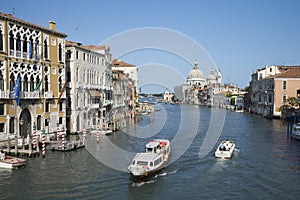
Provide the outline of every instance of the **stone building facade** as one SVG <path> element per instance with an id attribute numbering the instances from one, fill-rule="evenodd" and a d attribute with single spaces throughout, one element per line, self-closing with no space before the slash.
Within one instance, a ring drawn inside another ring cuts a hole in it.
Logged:
<path id="1" fill-rule="evenodd" d="M 83 128 L 94 129 L 98 126 L 102 129 L 108 129 L 111 122 L 111 118 L 112 114 L 111 111 L 113 103 L 112 96 L 112 78 L 111 57 L 110 48 L 107 46 L 94 46 L 92 45 L 84 46 L 80 43 L 76 42 L 67 41 L 66 46 L 66 60 L 67 82 L 68 80 L 67 91 L 68 100 L 67 109 L 67 126 L 71 133 L 82 131 Z"/>
<path id="2" fill-rule="evenodd" d="M 0 134 L 14 134 L 18 136 L 25 137 L 31 136 L 34 129 L 40 134 L 43 128 L 47 132 L 51 132 L 56 130 L 57 123 L 62 126 L 66 122 L 65 113 L 66 102 L 65 83 L 65 40 L 66 34 L 56 31 L 56 22 L 50 22 L 50 28 L 46 28 L 13 16 L 9 14 L 0 13 Z"/>

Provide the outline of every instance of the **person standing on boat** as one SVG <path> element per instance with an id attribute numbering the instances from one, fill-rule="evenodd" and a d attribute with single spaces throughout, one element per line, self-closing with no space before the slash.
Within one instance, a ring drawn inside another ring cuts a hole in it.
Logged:
<path id="1" fill-rule="evenodd" d="M 221 151 L 224 151 L 225 149 L 225 147 L 223 143 L 221 143 L 220 148 Z"/>

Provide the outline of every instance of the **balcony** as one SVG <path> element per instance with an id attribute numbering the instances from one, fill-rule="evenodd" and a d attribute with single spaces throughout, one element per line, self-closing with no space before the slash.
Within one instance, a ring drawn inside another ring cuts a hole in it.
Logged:
<path id="1" fill-rule="evenodd" d="M 10 98 L 10 91 L 0 91 L 0 97 L 1 99 L 5 98 L 6 99 Z"/>
<path id="2" fill-rule="evenodd" d="M 52 91 L 50 92 L 45 92 L 44 94 L 44 98 L 53 98 L 53 92 Z"/>
<path id="3" fill-rule="evenodd" d="M 42 96 L 41 95 L 39 91 L 35 91 L 31 92 L 20 92 L 20 98 L 27 99 L 38 99 Z"/>

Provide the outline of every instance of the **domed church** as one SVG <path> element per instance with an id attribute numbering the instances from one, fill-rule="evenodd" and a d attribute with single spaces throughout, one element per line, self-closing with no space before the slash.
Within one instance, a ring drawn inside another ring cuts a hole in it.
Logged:
<path id="1" fill-rule="evenodd" d="M 198 62 L 196 61 L 194 62 L 194 66 L 193 68 L 189 73 L 187 77 L 187 81 L 186 84 L 190 86 L 198 86 L 198 87 L 206 85 L 205 84 L 205 80 L 203 74 L 201 70 L 199 70 L 198 66 Z"/>

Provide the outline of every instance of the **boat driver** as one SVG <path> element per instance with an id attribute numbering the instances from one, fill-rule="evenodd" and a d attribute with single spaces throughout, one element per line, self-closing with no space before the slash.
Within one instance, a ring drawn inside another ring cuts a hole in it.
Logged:
<path id="1" fill-rule="evenodd" d="M 225 147 L 223 143 L 221 143 L 220 148 L 221 151 L 224 151 L 225 149 Z"/>

